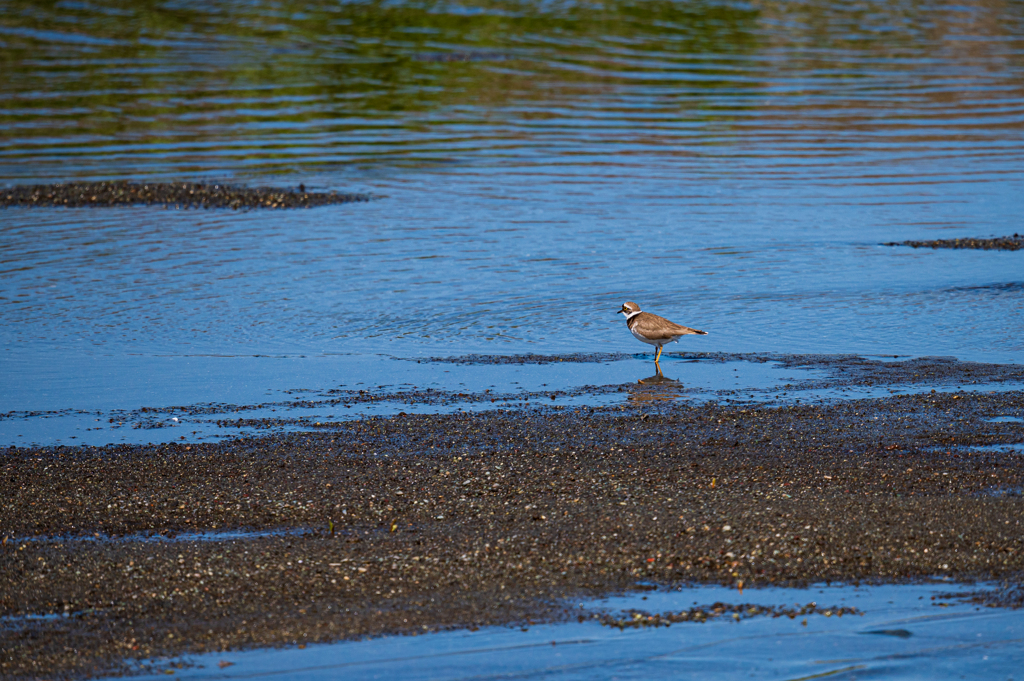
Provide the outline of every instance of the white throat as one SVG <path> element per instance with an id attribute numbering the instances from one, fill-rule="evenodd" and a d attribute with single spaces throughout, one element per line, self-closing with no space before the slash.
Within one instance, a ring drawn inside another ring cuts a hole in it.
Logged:
<path id="1" fill-rule="evenodd" d="M 637 310 L 627 314 L 626 317 L 627 321 L 637 315 L 641 313 L 641 310 Z"/>

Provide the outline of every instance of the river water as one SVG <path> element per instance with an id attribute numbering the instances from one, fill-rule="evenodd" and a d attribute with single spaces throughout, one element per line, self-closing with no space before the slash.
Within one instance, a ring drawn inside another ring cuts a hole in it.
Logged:
<path id="1" fill-rule="evenodd" d="M 4 209 L 0 220 L 0 411 L 157 406 L 231 398 L 239 384 L 247 395 L 344 383 L 349 374 L 369 371 L 384 385 L 408 371 L 388 359 L 487 353 L 644 352 L 615 314 L 624 300 L 707 332 L 669 350 L 947 355 L 1005 363 L 1024 359 L 1024 252 L 892 249 L 881 241 L 1024 233 L 1024 5 L 1012 2 L 691 2 L 600 0 L 593 2 L 36 2 L 8 0 L 0 17 L 0 186 L 81 179 L 198 180 L 371 193 L 373 202 L 305 210 Z M 601 384 L 602 364 L 593 364 L 588 381 Z M 435 366 L 417 380 L 444 380 Z"/>

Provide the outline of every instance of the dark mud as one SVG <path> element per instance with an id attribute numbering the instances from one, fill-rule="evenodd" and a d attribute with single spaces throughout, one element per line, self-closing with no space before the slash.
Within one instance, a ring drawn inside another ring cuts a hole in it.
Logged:
<path id="1" fill-rule="evenodd" d="M 915 248 L 930 248 L 996 250 L 1004 250 L 1015 251 L 1024 248 L 1024 236 L 1015 233 L 1011 236 L 984 238 L 970 238 L 927 240 L 918 241 L 912 240 L 897 242 L 888 242 L 881 245 L 887 246 L 907 246 Z"/>
<path id="2" fill-rule="evenodd" d="M 562 363 L 602 363 L 635 359 L 637 355 L 624 353 L 575 353 L 559 355 L 529 354 L 512 355 L 488 355 L 474 354 L 449 357 L 434 357 L 409 359 L 416 362 L 467 365 L 542 365 Z M 689 357 L 711 357 L 715 353 L 690 353 L 680 356 Z"/>
<path id="3" fill-rule="evenodd" d="M 853 355 L 786 354 L 773 353 L 664 352 L 667 367 L 669 359 L 686 361 L 775 363 L 784 368 L 813 369 L 823 372 L 823 378 L 800 381 L 790 387 L 803 390 L 833 388 L 844 386 L 900 385 L 924 385 L 928 384 L 965 385 L 1024 381 L 1024 365 L 969 362 L 950 357 L 888 358 L 875 358 Z M 635 359 L 636 355 L 620 353 L 579 353 L 563 355 L 468 355 L 445 358 L 435 357 L 413 361 L 472 365 L 522 365 L 563 363 L 604 363 Z M 749 388 L 739 392 L 750 393 Z"/>
<path id="4" fill-rule="evenodd" d="M 951 600 L 956 599 L 968 600 L 974 603 L 988 607 L 1010 608 L 1017 609 L 1024 608 L 1024 583 L 1020 580 L 1012 582 L 1006 582 L 996 589 L 988 589 L 972 593 L 946 594 L 939 594 L 935 598 Z"/>
<path id="5" fill-rule="evenodd" d="M 800 381 L 794 386 L 801 390 L 826 389 L 841 387 L 890 386 L 968 386 L 982 384 L 997 384 L 1024 381 L 1024 365 L 1014 364 L 994 364 L 962 361 L 949 357 L 936 357 L 877 359 L 851 355 L 779 355 L 772 358 L 783 367 L 792 368 L 817 369 L 824 373 L 825 378 Z"/>
<path id="6" fill-rule="evenodd" d="M 79 182 L 38 185 L 19 185 L 0 190 L 0 208 L 18 207 L 106 207 L 144 205 L 160 205 L 168 207 L 202 209 L 307 208 L 371 200 L 369 195 L 331 192 L 306 192 L 304 185 L 297 188 L 248 188 L 224 184 L 183 182 L 177 183 L 112 181 L 108 182 Z"/>
<path id="7" fill-rule="evenodd" d="M 609 613 L 595 613 L 591 616 L 603 625 L 620 629 L 670 626 L 677 623 L 694 622 L 701 623 L 725 616 L 737 621 L 759 616 L 795 618 L 817 615 L 829 617 L 862 614 L 856 607 L 823 607 L 814 602 L 796 608 L 768 606 L 753 604 L 738 604 L 718 602 L 707 606 L 700 606 L 677 612 L 653 613 L 643 610 L 632 609 L 620 617 Z M 581 616 L 578 621 L 586 619 Z"/>
<path id="8" fill-rule="evenodd" d="M 658 584 L 701 582 L 756 585 L 869 580 L 916 580 L 938 575 L 1019 583 L 1024 570 L 1024 497 L 989 495 L 990 490 L 1024 486 L 1024 458 L 997 452 L 970 452 L 968 446 L 1024 442 L 1021 424 L 990 419 L 1024 411 L 1024 392 L 939 393 L 801 406 L 685 404 L 653 409 L 644 403 L 614 408 L 540 408 L 443 415 L 413 415 L 324 423 L 315 431 L 210 444 L 2 450 L 0 458 L 0 674 L 14 678 L 77 676 L 134 668 L 123 660 L 261 645 L 278 645 L 575 617 L 563 600 Z M 217 541 L 131 542 L 132 535 L 305 528 L 305 533 Z M 121 541 L 67 541 L 58 538 L 98 534 Z M 1007 588 L 1005 602 L 1015 606 L 1019 587 Z"/>

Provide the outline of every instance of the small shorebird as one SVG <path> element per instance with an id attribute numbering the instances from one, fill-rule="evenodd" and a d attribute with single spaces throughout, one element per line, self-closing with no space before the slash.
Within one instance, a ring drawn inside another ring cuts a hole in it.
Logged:
<path id="1" fill-rule="evenodd" d="M 625 302 L 619 312 L 626 316 L 627 326 L 632 334 L 640 341 L 656 346 L 655 364 L 658 365 L 663 346 L 669 343 L 678 341 L 683 335 L 707 335 L 707 332 L 679 325 L 660 316 L 641 311 L 640 306 L 633 302 Z"/>

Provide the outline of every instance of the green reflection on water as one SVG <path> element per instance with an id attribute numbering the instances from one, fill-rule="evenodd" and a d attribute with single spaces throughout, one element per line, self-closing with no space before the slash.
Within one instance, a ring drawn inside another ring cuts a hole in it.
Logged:
<path id="1" fill-rule="evenodd" d="M 656 82 L 666 70 L 706 54 L 737 54 L 754 49 L 756 9 L 700 3 L 606 1 L 585 4 L 521 2 L 449 3 L 330 3 L 326 2 L 222 3 L 118 2 L 95 5 L 83 2 L 9 2 L 2 18 L 5 104 L 0 115 L 0 137 L 9 149 L 38 138 L 74 136 L 76 144 L 115 138 L 154 146 L 214 138 L 261 137 L 269 141 L 258 153 L 274 156 L 273 136 L 281 131 L 336 135 L 348 129 L 372 135 L 376 118 L 416 130 L 419 126 L 478 122 L 488 111 L 509 106 L 532 107 L 522 115 L 539 119 L 560 114 L 543 111 L 647 76 Z M 696 91 L 736 86 L 729 71 L 706 66 L 690 85 Z M 442 112 L 433 120 L 423 113 Z"/>
<path id="2" fill-rule="evenodd" d="M 979 0 L 949 8 L 924 2 L 802 3 L 674 2 L 666 0 L 598 0 L 583 3 L 494 0 L 487 2 L 112 2 L 8 0 L 0 14 L 0 95 L 0 163 L 59 162 L 105 153 L 114 167 L 126 158 L 163 158 L 177 169 L 245 168 L 253 172 L 295 164 L 333 164 L 386 159 L 445 160 L 483 151 L 500 156 L 556 147 L 563 153 L 584 153 L 628 127 L 635 132 L 637 146 L 664 144 L 642 137 L 649 125 L 695 126 L 687 144 L 721 144 L 735 118 L 763 105 L 770 85 L 780 77 L 827 77 L 833 82 L 864 77 L 864 69 L 900 71 L 913 61 L 962 49 L 966 58 L 985 57 L 992 44 L 980 39 L 965 47 L 943 41 L 969 19 L 973 37 L 1004 38 L 1023 26 L 1021 5 Z M 806 93 L 798 86 L 773 92 L 772 97 L 797 99 Z M 840 109 L 849 103 L 830 99 L 827 106 Z"/>

